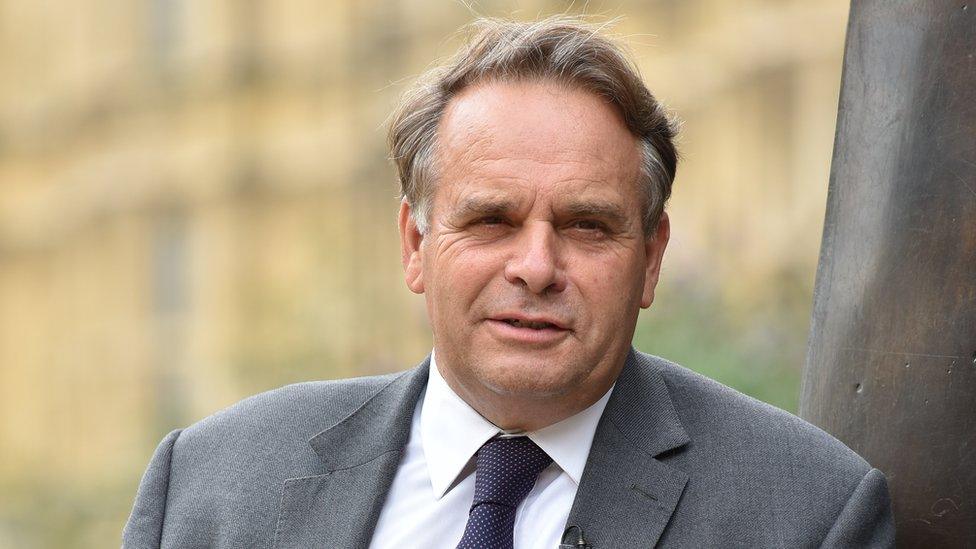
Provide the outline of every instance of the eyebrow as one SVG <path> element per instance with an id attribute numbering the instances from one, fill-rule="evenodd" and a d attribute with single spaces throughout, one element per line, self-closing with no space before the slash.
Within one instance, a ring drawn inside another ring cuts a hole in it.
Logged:
<path id="1" fill-rule="evenodd" d="M 587 201 L 583 202 L 572 202 L 564 206 L 563 208 L 568 215 L 575 217 L 592 217 L 602 219 L 616 223 L 626 223 L 627 216 L 621 207 L 616 203 L 604 201 Z"/>
<path id="2" fill-rule="evenodd" d="M 613 202 L 601 200 L 587 200 L 585 201 L 573 201 L 557 207 L 565 216 L 576 217 L 589 217 L 604 220 L 612 224 L 627 224 L 628 216 L 620 205 Z M 505 197 L 486 195 L 473 195 L 464 198 L 454 211 L 454 215 L 461 217 L 488 216 L 506 214 L 518 209 L 519 204 L 517 200 Z"/>
<path id="3" fill-rule="evenodd" d="M 496 215 L 505 213 L 517 209 L 518 204 L 517 201 L 511 199 L 491 196 L 480 196 L 476 195 L 464 198 L 455 210 L 456 214 L 462 216 L 485 215 Z"/>

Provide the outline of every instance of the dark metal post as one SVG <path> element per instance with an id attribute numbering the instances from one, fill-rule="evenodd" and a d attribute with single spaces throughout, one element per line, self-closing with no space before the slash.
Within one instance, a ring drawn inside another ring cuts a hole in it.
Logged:
<path id="1" fill-rule="evenodd" d="M 976 547 L 976 0 L 911 2 L 883 0 L 857 0 L 851 6 L 838 121 L 808 354 L 802 382 L 800 415 L 841 439 L 888 475 L 901 547 Z"/>

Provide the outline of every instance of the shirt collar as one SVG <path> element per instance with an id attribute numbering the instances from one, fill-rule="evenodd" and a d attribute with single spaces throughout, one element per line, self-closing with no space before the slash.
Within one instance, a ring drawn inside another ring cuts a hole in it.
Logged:
<path id="1" fill-rule="evenodd" d="M 483 417 L 453 391 L 439 373 L 434 356 L 432 354 L 427 386 L 420 411 L 420 425 L 421 441 L 434 494 L 437 499 L 442 498 L 453 485 L 479 448 L 502 430 Z M 526 435 L 549 455 L 558 466 L 578 485 L 582 475 L 596 429 L 613 388 L 612 386 L 602 398 L 586 409 L 562 421 Z"/>

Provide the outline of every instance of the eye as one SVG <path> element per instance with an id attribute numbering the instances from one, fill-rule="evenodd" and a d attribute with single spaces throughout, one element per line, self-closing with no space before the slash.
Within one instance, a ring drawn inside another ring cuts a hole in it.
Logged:
<path id="1" fill-rule="evenodd" d="M 487 216 L 475 220 L 475 224 L 488 225 L 495 225 L 507 223 L 505 219 L 499 216 Z"/>
<path id="2" fill-rule="evenodd" d="M 580 219 L 572 222 L 570 226 L 574 229 L 590 232 L 605 232 L 607 229 L 606 225 L 599 221 L 590 219 Z"/>
<path id="3" fill-rule="evenodd" d="M 506 234 L 508 227 L 512 224 L 506 217 L 498 215 L 485 215 L 487 216 L 478 217 L 472 220 L 468 223 L 466 228 L 468 232 L 474 235 L 487 238 L 489 237 L 494 238 Z"/>

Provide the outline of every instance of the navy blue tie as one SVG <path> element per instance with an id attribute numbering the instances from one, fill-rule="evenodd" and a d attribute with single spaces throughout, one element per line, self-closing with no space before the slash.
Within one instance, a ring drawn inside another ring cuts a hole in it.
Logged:
<path id="1" fill-rule="evenodd" d="M 552 459 L 529 438 L 523 436 L 512 438 L 495 438 L 485 443 L 477 453 L 477 462 L 475 495 L 463 536 L 456 549 L 513 549 L 513 533 L 516 509 L 531 490 L 539 473 L 551 463 Z"/>

